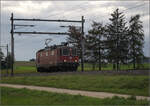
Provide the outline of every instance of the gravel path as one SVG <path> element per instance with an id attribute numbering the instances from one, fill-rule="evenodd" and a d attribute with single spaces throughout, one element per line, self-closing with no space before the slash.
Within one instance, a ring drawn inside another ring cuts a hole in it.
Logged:
<path id="1" fill-rule="evenodd" d="M 79 95 L 79 94 L 83 96 L 86 96 L 100 98 L 104 98 L 108 97 L 110 98 L 114 96 L 117 96 L 127 98 L 131 96 L 129 95 L 119 94 L 111 93 L 103 92 L 99 92 L 85 91 L 77 90 L 63 89 L 59 88 L 45 87 L 34 86 L 22 85 L 8 84 L 0 84 L 1 87 L 5 87 L 18 88 L 25 88 L 33 90 L 47 91 L 49 92 L 64 93 L 70 94 L 73 95 Z M 136 96 L 137 101 L 138 100 L 145 99 L 150 100 L 150 97 L 140 96 Z"/>

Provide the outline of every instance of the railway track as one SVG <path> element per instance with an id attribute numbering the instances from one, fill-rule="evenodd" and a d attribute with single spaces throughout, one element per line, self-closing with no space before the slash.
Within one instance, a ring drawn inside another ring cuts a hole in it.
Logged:
<path id="1" fill-rule="evenodd" d="M 16 76 L 43 76 L 58 75 L 75 75 L 76 74 L 81 75 L 85 74 L 86 76 L 86 74 L 93 75 L 150 75 L 150 70 L 130 70 L 116 71 L 112 70 L 114 71 L 88 71 L 80 72 L 82 71 L 70 72 L 44 72 L 30 73 L 17 73 L 13 75 Z M 5 77 L 7 76 L 2 74 L 2 75 L 0 76 Z"/>

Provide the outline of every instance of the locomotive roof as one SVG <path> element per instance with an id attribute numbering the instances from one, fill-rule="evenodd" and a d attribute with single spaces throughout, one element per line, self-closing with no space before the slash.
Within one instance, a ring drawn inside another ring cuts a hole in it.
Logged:
<path id="1" fill-rule="evenodd" d="M 68 47 L 70 46 L 58 45 L 53 45 L 55 46 L 46 47 L 43 49 L 38 50 L 37 52 L 39 52 L 47 50 L 53 50 L 59 48 Z"/>

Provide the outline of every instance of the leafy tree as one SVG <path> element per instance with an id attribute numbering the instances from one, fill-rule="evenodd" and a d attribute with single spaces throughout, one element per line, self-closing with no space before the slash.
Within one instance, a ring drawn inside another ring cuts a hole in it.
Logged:
<path id="1" fill-rule="evenodd" d="M 136 16 L 132 16 L 130 19 L 129 24 L 129 31 L 130 39 L 129 37 L 130 43 L 129 41 L 130 45 L 129 47 L 130 47 L 129 51 L 130 49 L 129 55 L 130 53 L 131 61 L 133 62 L 133 66 L 135 70 L 135 65 L 136 63 L 140 63 L 141 61 L 141 59 L 144 55 L 143 54 L 144 38 L 144 33 L 142 23 L 140 20 L 140 15 L 134 15 Z"/>
<path id="2" fill-rule="evenodd" d="M 33 61 L 34 63 L 35 59 L 33 57 L 32 59 L 28 60 L 32 62 Z"/>
<path id="3" fill-rule="evenodd" d="M 80 43 L 81 37 L 81 29 L 74 26 L 70 26 L 69 29 L 69 33 L 70 33 L 68 38 L 67 36 L 67 40 L 70 44 L 71 43 L 75 46 L 80 47 L 80 45 L 81 41 Z"/>
<path id="4" fill-rule="evenodd" d="M 4 58 L 4 54 L 1 49 L 0 47 L 0 69 L 3 69 L 5 66 Z"/>
<path id="5" fill-rule="evenodd" d="M 81 29 L 82 28 L 78 28 L 74 26 L 70 26 L 69 29 L 68 33 L 69 32 L 70 33 L 68 37 L 67 38 L 67 42 L 72 44 L 73 46 L 78 48 L 79 53 L 79 57 L 81 57 L 81 51 L 82 53 L 81 48 L 81 36 L 82 38 Z M 84 39 L 84 38 L 83 37 L 83 39 Z"/>
<path id="6" fill-rule="evenodd" d="M 10 52 L 8 52 L 8 56 L 5 57 L 5 60 L 7 64 L 8 69 L 9 68 L 11 68 L 11 63 L 12 57 Z"/>
<path id="7" fill-rule="evenodd" d="M 4 58 L 4 54 L 1 49 L 0 47 L 0 60 L 3 60 Z"/>
<path id="8" fill-rule="evenodd" d="M 105 36 L 104 37 L 105 29 L 105 28 L 102 23 L 94 22 L 93 20 L 92 27 L 93 28 L 88 31 L 88 35 L 86 37 L 86 46 L 87 50 L 90 50 L 90 53 L 87 53 L 87 54 L 90 58 L 92 61 L 94 70 L 93 68 L 94 71 L 95 68 L 95 63 L 98 62 L 99 62 L 99 70 L 101 70 L 101 63 L 104 62 L 104 51 L 102 45 L 102 40 L 103 40 Z"/>
<path id="9" fill-rule="evenodd" d="M 111 18 L 109 18 L 110 22 L 110 24 L 108 24 L 107 29 L 108 34 L 107 37 L 107 42 L 108 40 L 107 46 L 108 50 L 107 51 L 107 55 L 108 61 L 113 63 L 114 65 L 114 69 L 117 64 L 117 71 L 119 68 L 119 64 L 122 63 L 126 63 L 128 54 L 128 37 L 127 32 L 128 28 L 126 26 L 125 17 L 124 19 L 124 14 L 121 12 L 119 12 L 119 9 L 117 9 L 111 14 Z"/>

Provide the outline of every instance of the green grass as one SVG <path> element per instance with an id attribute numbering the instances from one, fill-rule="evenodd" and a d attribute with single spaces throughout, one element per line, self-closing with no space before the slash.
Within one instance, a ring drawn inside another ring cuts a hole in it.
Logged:
<path id="1" fill-rule="evenodd" d="M 78 95 L 73 95 L 63 94 L 53 93 L 42 91 L 30 90 L 23 88 L 25 89 L 20 89 L 12 88 L 2 87 L 1 90 L 1 105 L 36 105 L 36 106 L 39 105 L 116 105 L 114 106 L 119 105 L 148 105 L 149 102 L 145 100 L 136 100 L 132 98 L 126 98 L 128 99 L 118 97 L 108 98 L 101 99 L 89 97 Z"/>
<path id="2" fill-rule="evenodd" d="M 35 67 L 35 62 L 27 61 L 15 61 L 15 64 L 13 65 L 18 66 L 28 66 Z"/>
<path id="3" fill-rule="evenodd" d="M 36 72 L 35 62 L 23 61 L 16 61 L 14 65 L 14 74 L 19 73 L 36 73 L 37 71 Z M 3 74 L 6 74 L 7 72 L 6 68 L 4 71 L 3 69 L 1 73 Z M 9 68 L 8 72 L 10 73 L 11 71 Z"/>
<path id="4" fill-rule="evenodd" d="M 33 73 L 37 72 L 36 69 L 36 67 L 30 66 L 17 66 L 16 68 L 15 66 L 14 72 L 17 73 Z"/>
<path id="5" fill-rule="evenodd" d="M 36 67 L 32 66 L 15 66 L 14 69 L 14 74 L 21 73 L 36 73 L 37 71 L 36 72 Z M 6 68 L 4 71 L 3 69 L 1 73 L 3 74 L 6 74 L 7 72 Z M 11 72 L 10 68 L 8 71 L 9 75 Z"/>
<path id="6" fill-rule="evenodd" d="M 127 64 L 129 65 L 121 64 L 120 66 L 120 70 L 132 70 L 133 68 L 133 64 Z M 101 70 L 113 70 L 113 65 L 112 64 L 108 64 L 104 65 L 104 63 L 101 68 Z M 85 71 L 89 71 L 93 70 L 93 65 L 89 63 L 85 63 L 84 65 L 84 69 Z M 148 69 L 146 70 L 150 69 L 150 64 L 148 63 L 143 63 L 145 64 L 140 64 L 138 69 Z M 99 67 L 98 62 L 95 66 L 95 70 L 99 70 Z M 81 71 L 81 63 L 79 67 L 78 66 L 78 71 Z M 137 68 L 137 63 L 136 66 Z"/>
<path id="7" fill-rule="evenodd" d="M 88 63 L 85 63 L 84 65 L 84 69 L 85 71 L 89 71 L 93 70 L 93 68 L 92 64 Z M 102 70 L 112 70 L 112 64 L 106 64 L 108 65 L 103 66 L 105 65 L 102 66 Z M 97 63 L 95 66 L 95 70 L 99 70 L 99 67 Z M 79 67 L 78 66 L 78 71 L 81 71 L 81 63 Z"/>
<path id="8" fill-rule="evenodd" d="M 116 75 L 112 76 L 98 75 L 78 75 L 74 74 L 76 75 L 60 75 L 46 76 L 42 76 L 18 77 L 3 77 L 1 81 L 1 83 L 20 84 L 29 85 L 44 86 L 60 88 L 73 89 L 85 90 L 92 91 L 97 91 L 110 92 L 117 93 L 134 95 L 138 95 L 149 96 L 149 77 L 147 76 L 130 76 Z"/>
<path id="9" fill-rule="evenodd" d="M 35 62 L 21 61 L 16 61 L 14 65 L 14 73 L 34 73 L 38 71 L 36 71 Z"/>
<path id="10" fill-rule="evenodd" d="M 16 61 L 14 65 L 14 73 L 36 73 L 37 71 L 36 72 L 35 62 L 23 61 Z M 100 70 L 107 70 L 105 71 L 109 70 L 113 70 L 113 65 L 111 64 L 105 64 L 107 65 L 102 65 L 102 69 Z M 84 64 L 84 69 L 85 71 L 89 71 L 93 70 L 92 65 L 93 64 L 87 63 Z M 131 64 L 129 65 L 121 65 L 120 69 L 123 70 L 133 69 L 133 65 Z M 142 67 L 142 64 L 140 68 L 143 69 L 150 69 L 150 64 L 146 63 L 145 64 L 144 63 Z M 96 64 L 95 70 L 99 70 L 98 64 Z M 2 74 L 6 74 L 6 69 L 4 70 L 2 70 Z M 78 66 L 78 71 L 81 71 L 81 63 L 79 67 Z M 10 68 L 9 71 L 8 69 L 9 73 L 11 72 Z"/>

